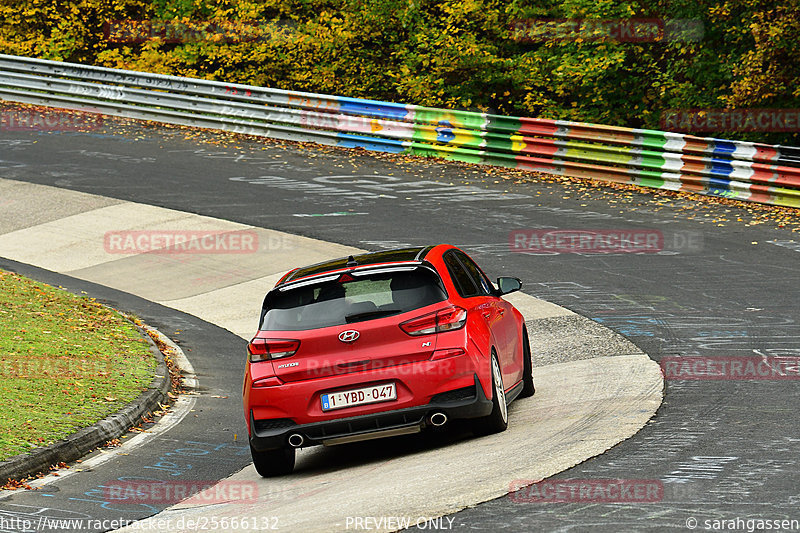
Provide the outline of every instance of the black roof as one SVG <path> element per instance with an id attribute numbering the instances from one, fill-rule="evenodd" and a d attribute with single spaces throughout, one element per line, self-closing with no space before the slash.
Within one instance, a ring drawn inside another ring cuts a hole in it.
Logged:
<path id="1" fill-rule="evenodd" d="M 434 246 L 427 246 L 425 247 L 416 247 L 387 250 L 377 252 L 373 252 L 352 256 L 359 267 L 369 265 L 384 263 L 398 262 L 421 261 Z M 345 257 L 312 265 L 295 270 L 282 282 L 285 283 L 305 277 L 345 268 L 348 266 L 349 257 Z"/>

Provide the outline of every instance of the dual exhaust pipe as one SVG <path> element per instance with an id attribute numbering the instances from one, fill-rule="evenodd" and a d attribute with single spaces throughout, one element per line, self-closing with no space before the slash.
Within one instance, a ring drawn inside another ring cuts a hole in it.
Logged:
<path id="1" fill-rule="evenodd" d="M 448 418 L 447 415 L 442 412 L 436 412 L 429 417 L 429 421 L 432 426 L 439 427 L 443 426 L 447 422 Z"/>
<path id="2" fill-rule="evenodd" d="M 440 427 L 447 423 L 448 419 L 447 415 L 442 412 L 436 412 L 429 416 L 428 422 L 435 427 Z M 298 448 L 302 446 L 305 442 L 305 437 L 297 432 L 288 436 L 288 442 L 291 447 Z M 420 431 L 418 427 L 416 431 Z"/>

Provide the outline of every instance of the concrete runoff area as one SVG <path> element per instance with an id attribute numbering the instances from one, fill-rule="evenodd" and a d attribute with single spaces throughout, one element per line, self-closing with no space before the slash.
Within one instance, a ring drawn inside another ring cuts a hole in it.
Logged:
<path id="1" fill-rule="evenodd" d="M 659 366 L 627 340 L 590 320 L 555 305 L 518 292 L 507 297 L 526 316 L 535 370 L 536 396 L 511 404 L 509 430 L 490 437 L 451 439 L 442 444 L 418 445 L 419 437 L 397 437 L 413 451 L 357 461 L 343 468 L 335 462 L 343 450 L 380 450 L 379 441 L 327 448 L 321 447 L 299 450 L 296 472 L 283 478 L 263 480 L 250 465 L 227 480 L 256 481 L 258 501 L 197 505 L 179 504 L 157 516 L 162 518 L 273 516 L 278 528 L 326 531 L 345 528 L 348 518 L 363 516 L 438 517 L 506 494 L 526 479 L 529 483 L 554 475 L 604 451 L 636 433 L 654 414 L 662 399 L 663 381 Z M 125 291 L 191 314 L 222 327 L 245 339 L 256 333 L 258 311 L 265 293 L 290 268 L 363 251 L 355 248 L 183 212 L 23 182 L 0 180 L 0 191 L 15 209 L 0 212 L 0 256 Z M 108 235 L 142 235 L 136 232 L 198 235 L 191 232 L 246 233 L 257 236 L 258 246 L 247 253 L 163 253 L 165 249 L 113 249 Z M 44 216 L 41 205 L 49 206 Z"/>
<path id="2" fill-rule="evenodd" d="M 537 389 L 535 397 L 512 404 L 509 410 L 509 427 L 505 432 L 481 438 L 466 437 L 459 442 L 392 457 L 381 455 L 373 460 L 337 469 L 326 463 L 337 460 L 335 448 L 305 448 L 298 453 L 298 471 L 292 475 L 262 480 L 251 466 L 224 481 L 234 488 L 255 481 L 259 490 L 257 501 L 245 503 L 180 504 L 156 516 L 177 523 L 181 518 L 199 523 L 216 519 L 253 516 L 275 517 L 279 529 L 290 531 L 342 531 L 357 517 L 408 517 L 413 519 L 441 517 L 481 502 L 506 495 L 510 490 L 547 478 L 607 449 L 635 433 L 644 425 L 660 403 L 661 388 L 659 368 L 646 363 L 641 355 L 625 355 L 554 364 L 538 368 L 535 374 Z M 381 446 L 376 440 L 369 446 Z"/>

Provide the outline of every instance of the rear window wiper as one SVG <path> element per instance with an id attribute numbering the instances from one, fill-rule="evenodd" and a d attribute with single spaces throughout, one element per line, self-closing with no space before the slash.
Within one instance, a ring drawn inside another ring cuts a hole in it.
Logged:
<path id="1" fill-rule="evenodd" d="M 387 309 L 383 310 L 378 310 L 359 313 L 354 314 L 345 316 L 346 323 L 351 323 L 386 316 L 388 316 L 402 312 L 402 309 Z"/>

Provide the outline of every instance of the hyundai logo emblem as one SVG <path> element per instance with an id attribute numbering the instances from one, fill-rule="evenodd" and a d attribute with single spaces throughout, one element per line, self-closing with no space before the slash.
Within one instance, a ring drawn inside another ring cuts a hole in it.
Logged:
<path id="1" fill-rule="evenodd" d="M 338 337 L 340 341 L 345 342 L 353 342 L 359 338 L 360 334 L 357 330 L 348 330 L 340 333 Z"/>

